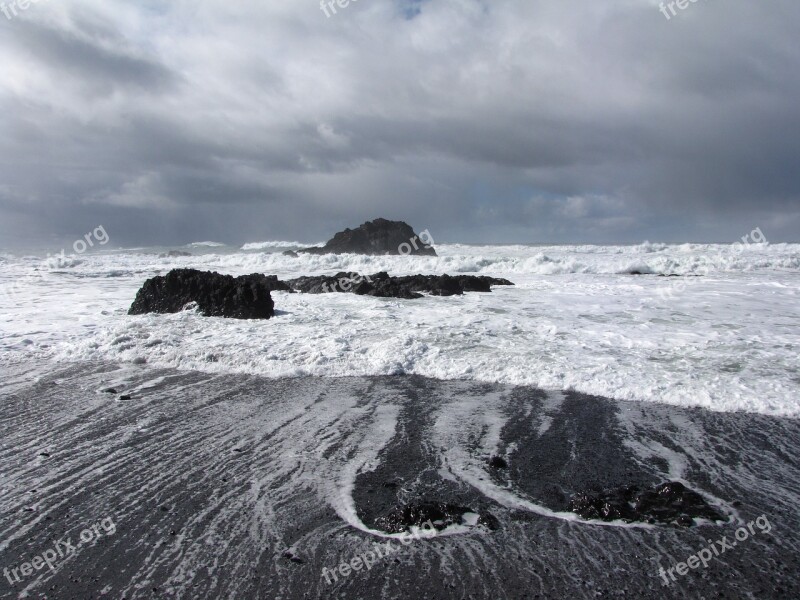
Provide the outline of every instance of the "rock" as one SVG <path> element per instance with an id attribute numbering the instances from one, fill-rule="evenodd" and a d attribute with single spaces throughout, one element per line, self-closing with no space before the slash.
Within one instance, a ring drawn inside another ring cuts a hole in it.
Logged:
<path id="1" fill-rule="evenodd" d="M 277 291 L 285 291 L 291 293 L 294 291 L 286 282 L 280 280 L 274 275 L 265 275 L 255 274 L 262 278 L 263 276 L 263 280 L 270 292 Z"/>
<path id="2" fill-rule="evenodd" d="M 241 319 L 268 319 L 274 315 L 274 305 L 269 291 L 289 288 L 275 277 L 256 274 L 234 277 L 213 272 L 203 272 L 192 269 L 174 269 L 164 276 L 158 276 L 146 281 L 137 294 L 128 314 L 133 315 L 149 313 L 178 313 L 191 303 L 196 303 L 201 314 L 205 316 L 216 316 Z"/>
<path id="3" fill-rule="evenodd" d="M 466 292 L 481 292 L 486 293 L 491 292 L 491 286 L 510 286 L 515 284 L 505 279 L 493 278 L 486 276 L 470 276 L 464 275 L 452 276 L 445 274 L 440 276 L 432 275 L 418 275 L 396 278 L 400 284 L 418 292 L 425 292 L 439 296 L 461 295 Z M 388 277 L 385 272 L 373 276 L 377 278 Z"/>
<path id="4" fill-rule="evenodd" d="M 121 395 L 119 399 L 119 400 L 123 401 L 130 400 L 133 398 L 129 395 Z"/>
<path id="5" fill-rule="evenodd" d="M 501 457 L 497 456 L 493 456 L 489 461 L 489 466 L 494 469 L 503 470 L 508 468 L 508 464 L 506 460 Z"/>
<path id="6" fill-rule="evenodd" d="M 702 518 L 712 521 L 725 521 L 724 516 L 711 506 L 697 493 L 678 482 L 667 482 L 650 489 L 642 490 L 635 486 L 628 486 L 592 494 L 586 493 L 576 494 L 570 501 L 569 510 L 578 514 L 585 519 L 606 521 L 621 520 L 629 522 L 644 522 L 668 524 L 672 523 L 684 526 L 694 525 L 694 518 Z"/>
<path id="7" fill-rule="evenodd" d="M 283 557 L 289 560 L 294 563 L 299 564 L 305 564 L 305 560 L 298 556 L 291 550 L 288 550 L 283 553 Z"/>
<path id="8" fill-rule="evenodd" d="M 355 229 L 347 229 L 338 233 L 322 247 L 314 247 L 300 250 L 301 253 L 320 254 L 341 254 L 348 253 L 368 255 L 409 255 L 436 256 L 435 250 L 429 243 L 425 243 L 414 231 L 411 226 L 401 221 L 391 221 L 380 218 L 365 223 Z M 432 241 L 427 233 L 428 241 Z"/>
<path id="9" fill-rule="evenodd" d="M 290 250 L 286 250 L 282 252 L 282 255 L 285 256 L 297 258 L 299 256 L 296 251 Z"/>
<path id="10" fill-rule="evenodd" d="M 112 388 L 107 388 L 101 391 L 104 393 L 112 394 L 116 394 L 117 392 L 117 390 L 115 388 L 111 387 Z"/>
<path id="11" fill-rule="evenodd" d="M 160 258 L 170 258 L 185 257 L 189 257 L 193 256 L 193 254 L 183 251 L 172 250 L 164 254 L 159 255 Z"/>
<path id="12" fill-rule="evenodd" d="M 440 531 L 454 524 L 465 524 L 464 515 L 468 513 L 478 514 L 478 524 L 484 525 L 491 530 L 499 529 L 499 523 L 495 517 L 488 513 L 478 513 L 469 508 L 441 502 L 420 501 L 404 505 L 396 508 L 386 515 L 378 518 L 375 523 L 376 527 L 388 533 L 395 533 L 410 532 L 412 527 L 422 528 L 428 522 L 432 523 L 435 529 Z"/>
<path id="13" fill-rule="evenodd" d="M 341 272 L 334 276 L 301 277 L 287 282 L 292 289 L 306 293 L 317 294 L 337 292 L 342 293 L 354 293 L 360 295 L 413 299 L 422 298 L 421 294 L 414 292 L 400 284 L 396 278 L 391 278 L 385 273 L 371 277 L 353 273 Z"/>
<path id="14" fill-rule="evenodd" d="M 491 287 L 497 285 L 514 285 L 511 281 L 483 276 L 418 275 L 399 277 L 390 277 L 385 271 L 369 276 L 355 273 L 341 272 L 333 276 L 300 277 L 286 282 L 292 289 L 306 293 L 316 294 L 336 292 L 385 297 L 412 299 L 422 298 L 422 292 L 440 296 L 461 295 L 466 292 L 491 292 Z"/>

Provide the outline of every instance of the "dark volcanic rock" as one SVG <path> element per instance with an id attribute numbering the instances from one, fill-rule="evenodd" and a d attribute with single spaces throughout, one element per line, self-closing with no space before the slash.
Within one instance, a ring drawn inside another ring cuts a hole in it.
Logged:
<path id="1" fill-rule="evenodd" d="M 150 313 L 173 313 L 181 311 L 189 303 L 196 302 L 203 316 L 218 316 L 242 319 L 269 319 L 274 313 L 270 291 L 288 289 L 287 285 L 273 277 L 257 274 L 235 277 L 214 272 L 203 272 L 192 269 L 174 269 L 164 276 L 160 276 L 147 280 L 139 291 L 128 313 L 132 315 Z"/>
<path id="2" fill-rule="evenodd" d="M 417 292 L 424 292 L 440 296 L 460 295 L 466 292 L 481 292 L 486 293 L 491 292 L 491 286 L 509 286 L 515 284 L 505 279 L 483 276 L 472 276 L 462 275 L 452 276 L 445 274 L 440 276 L 434 275 L 417 275 L 394 278 L 400 285 Z M 388 277 L 387 273 L 380 273 L 372 276 L 377 280 Z"/>
<path id="3" fill-rule="evenodd" d="M 702 518 L 712 521 L 721 521 L 726 518 L 712 507 L 696 492 L 687 488 L 679 482 L 667 482 L 647 490 L 641 490 L 635 486 L 629 486 L 593 494 L 576 494 L 570 501 L 569 510 L 578 514 L 585 519 L 606 521 L 621 520 L 630 522 L 671 523 L 687 526 L 694 525 L 693 518 Z"/>
<path id="4" fill-rule="evenodd" d="M 267 287 L 270 292 L 277 291 L 284 291 L 292 293 L 293 291 L 289 285 L 285 282 L 280 280 L 274 275 L 264 275 L 256 274 L 256 276 L 263 278 L 263 282 Z"/>
<path id="5" fill-rule="evenodd" d="M 355 229 L 347 229 L 338 233 L 322 247 L 314 247 L 300 250 L 301 253 L 322 254 L 338 254 L 349 253 L 371 255 L 414 255 L 437 256 L 434 248 L 420 238 L 409 225 L 401 221 L 391 221 L 381 218 L 368 222 Z"/>
<path id="6" fill-rule="evenodd" d="M 461 295 L 466 292 L 491 292 L 492 285 L 515 285 L 507 280 L 481 276 L 419 275 L 399 277 L 390 277 L 385 271 L 369 276 L 356 273 L 341 272 L 333 276 L 302 277 L 286 282 L 292 289 L 306 293 L 318 294 L 335 292 L 382 297 L 413 299 L 421 298 L 423 293 L 441 296 Z"/>
<path id="7" fill-rule="evenodd" d="M 390 278 L 387 274 L 383 273 L 372 276 L 366 276 L 355 273 L 340 272 L 334 276 L 301 277 L 287 282 L 292 289 L 306 293 L 317 294 L 338 292 L 339 293 L 354 293 L 360 295 L 369 295 L 379 297 L 386 297 L 412 299 L 421 298 L 421 294 L 415 292 L 400 283 L 397 278 Z"/>
<path id="8" fill-rule="evenodd" d="M 422 528 L 426 523 L 431 522 L 436 529 L 440 531 L 453 524 L 464 524 L 463 516 L 467 513 L 478 513 L 469 508 L 440 502 L 427 502 L 423 501 L 409 504 L 396 508 L 386 515 L 378 518 L 375 523 L 376 527 L 387 533 L 399 533 L 410 531 L 412 527 Z M 478 523 L 485 526 L 491 530 L 499 529 L 499 523 L 495 517 L 488 513 L 479 514 Z"/>
<path id="9" fill-rule="evenodd" d="M 508 468 L 508 464 L 506 460 L 501 457 L 497 456 L 493 456 L 489 461 L 489 466 L 494 469 L 503 470 Z"/>

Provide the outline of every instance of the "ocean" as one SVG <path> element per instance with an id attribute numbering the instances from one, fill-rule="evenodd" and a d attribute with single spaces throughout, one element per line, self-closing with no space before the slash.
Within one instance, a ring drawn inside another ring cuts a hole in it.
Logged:
<path id="1" fill-rule="evenodd" d="M 235 247 L 208 241 L 180 247 L 119 249 L 102 248 L 48 264 L 45 251 L 28 255 L 0 254 L 0 365 L 35 359 L 67 363 L 78 361 L 113 361 L 220 374 L 250 374 L 264 377 L 420 375 L 432 378 L 535 386 L 546 390 L 573 391 L 615 399 L 784 416 L 800 415 L 800 244 L 746 244 L 495 246 L 437 244 L 438 257 L 329 255 L 284 256 L 282 251 L 305 246 L 296 242 L 271 241 Z M 516 285 L 484 294 L 404 300 L 363 297 L 347 294 L 308 295 L 273 292 L 277 316 L 267 321 L 240 321 L 202 317 L 190 311 L 172 315 L 127 316 L 127 310 L 145 279 L 183 266 L 235 275 L 257 272 L 285 278 L 352 270 L 364 274 L 477 274 L 508 278 Z M 191 252 L 191 257 L 165 258 L 168 250 Z"/>

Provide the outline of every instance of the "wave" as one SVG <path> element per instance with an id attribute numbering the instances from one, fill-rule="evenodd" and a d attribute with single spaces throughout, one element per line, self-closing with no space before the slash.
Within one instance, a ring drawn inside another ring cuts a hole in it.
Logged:
<path id="1" fill-rule="evenodd" d="M 265 241 L 263 242 L 245 243 L 241 248 L 242 251 L 248 251 L 275 248 L 306 248 L 311 246 L 314 244 L 308 244 L 295 241 Z"/>
<path id="2" fill-rule="evenodd" d="M 201 242 L 194 242 L 186 245 L 189 247 L 224 247 L 227 245 L 222 243 L 211 241 L 205 241 Z"/>
<path id="3" fill-rule="evenodd" d="M 248 272 L 313 274 L 346 271 L 369 273 L 384 271 L 397 275 L 417 273 L 431 274 L 460 273 L 496 274 L 505 276 L 522 275 L 558 275 L 581 274 L 609 275 L 637 273 L 659 275 L 708 275 L 716 273 L 738 273 L 800 270 L 800 247 L 751 249 L 739 254 L 727 247 L 689 249 L 672 246 L 662 250 L 648 249 L 633 251 L 628 247 L 624 253 L 620 248 L 584 247 L 504 247 L 506 248 L 452 246 L 438 246 L 439 257 L 366 256 L 350 254 L 334 255 L 301 255 L 297 257 L 287 257 L 277 253 L 252 254 L 208 255 L 203 258 L 209 265 L 240 273 Z"/>
<path id="4" fill-rule="evenodd" d="M 247 243 L 238 251 L 214 242 L 194 242 L 193 247 L 208 247 L 209 251 L 187 258 L 184 266 L 236 275 L 258 272 L 283 277 L 336 273 L 346 271 L 370 274 L 385 271 L 395 275 L 420 274 L 476 274 L 505 277 L 513 281 L 533 276 L 600 275 L 606 276 L 631 274 L 692 276 L 741 273 L 800 272 L 800 244 L 752 245 L 744 248 L 733 245 L 690 244 L 672 245 L 646 243 L 635 246 L 471 246 L 459 244 L 442 244 L 437 246 L 438 256 L 369 256 L 350 254 L 285 256 L 270 249 L 308 247 L 300 242 L 276 241 Z M 100 274 L 109 270 L 139 272 L 166 269 L 173 265 L 169 259 L 155 259 L 151 252 L 129 250 L 81 255 L 86 269 Z M 24 275 L 40 262 L 39 257 L 7 257 L 0 265 L 15 276 Z"/>

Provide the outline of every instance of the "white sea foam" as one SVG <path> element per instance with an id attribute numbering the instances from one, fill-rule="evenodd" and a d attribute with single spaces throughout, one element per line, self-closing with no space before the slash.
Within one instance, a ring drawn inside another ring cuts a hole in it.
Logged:
<path id="1" fill-rule="evenodd" d="M 193 247 L 223 247 L 226 245 L 218 242 L 210 241 L 205 241 L 201 242 L 194 242 L 187 245 Z"/>
<path id="2" fill-rule="evenodd" d="M 411 373 L 447 379 L 471 379 L 569 389 L 621 399 L 701 406 L 724 411 L 738 410 L 800 416 L 800 302 L 800 244 L 735 246 L 698 244 L 668 245 L 647 243 L 635 246 L 438 246 L 439 257 L 371 257 L 351 255 L 301 255 L 295 258 L 276 253 L 227 250 L 179 259 L 160 258 L 156 252 L 118 251 L 85 255 L 56 272 L 42 267 L 45 255 L 21 257 L 6 254 L 0 262 L 0 362 L 18 362 L 32 356 L 62 360 L 109 359 L 216 372 L 249 373 L 272 377 L 307 375 L 336 376 Z M 274 293 L 277 315 L 273 320 L 256 322 L 204 318 L 192 312 L 132 317 L 125 314 L 143 280 L 178 265 L 238 275 L 258 271 L 283 278 L 341 271 L 411 273 L 469 273 L 506 277 L 518 285 L 490 293 L 410 301 L 339 294 L 313 295 Z M 632 271 L 688 277 L 632 276 Z"/>
<path id="3" fill-rule="evenodd" d="M 267 241 L 263 242 L 245 243 L 240 250 L 247 251 L 280 248 L 304 248 L 309 246 L 309 244 L 293 241 Z"/>

